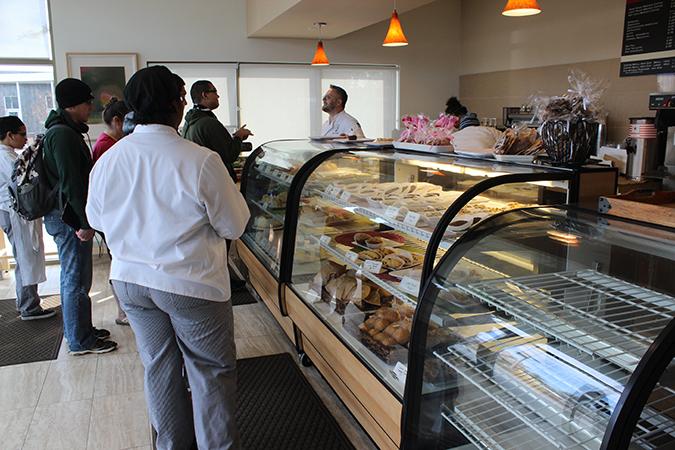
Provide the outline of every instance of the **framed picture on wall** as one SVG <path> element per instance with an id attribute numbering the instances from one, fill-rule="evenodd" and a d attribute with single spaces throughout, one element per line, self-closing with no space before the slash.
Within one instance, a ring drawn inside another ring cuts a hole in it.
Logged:
<path id="1" fill-rule="evenodd" d="M 94 124 L 102 123 L 101 115 L 104 108 L 113 96 L 123 100 L 123 89 L 129 78 L 137 71 L 138 63 L 138 57 L 136 53 L 66 53 L 68 73 L 69 77 L 81 79 L 91 87 L 94 98 L 93 109 L 89 123 Z"/>

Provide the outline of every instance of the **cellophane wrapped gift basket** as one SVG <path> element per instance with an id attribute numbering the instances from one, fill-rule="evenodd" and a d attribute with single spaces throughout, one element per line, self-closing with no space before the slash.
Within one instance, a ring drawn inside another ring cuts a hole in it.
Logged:
<path id="1" fill-rule="evenodd" d="M 593 80 L 581 71 L 572 70 L 568 78 L 570 87 L 565 95 L 552 97 L 535 96 L 532 102 L 535 109 L 535 113 L 541 124 L 539 131 L 547 154 L 552 164 L 573 166 L 584 164 L 596 143 L 598 138 L 599 124 L 605 119 L 601 99 L 606 87 L 604 82 Z"/>

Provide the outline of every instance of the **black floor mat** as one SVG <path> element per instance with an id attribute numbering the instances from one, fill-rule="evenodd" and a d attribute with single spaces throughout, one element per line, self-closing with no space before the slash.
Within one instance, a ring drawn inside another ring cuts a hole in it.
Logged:
<path id="1" fill-rule="evenodd" d="M 248 290 L 244 289 L 236 292 L 232 292 L 231 296 L 232 306 L 236 306 L 256 303 L 257 301 L 253 295 L 252 295 Z"/>
<path id="2" fill-rule="evenodd" d="M 60 305 L 53 308 L 58 313 L 53 317 L 47 319 L 28 321 L 22 321 L 16 311 L 14 299 L 2 299 L 0 303 L 0 366 L 4 366 L 56 359 L 58 354 L 63 336 L 63 324 Z"/>
<path id="3" fill-rule="evenodd" d="M 337 422 L 322 402 L 289 354 L 285 353 L 274 355 L 237 360 L 238 394 L 238 406 L 236 416 L 241 438 L 241 448 L 245 450 L 270 450 L 274 449 L 313 450 L 345 450 L 354 448 L 340 428 Z"/>

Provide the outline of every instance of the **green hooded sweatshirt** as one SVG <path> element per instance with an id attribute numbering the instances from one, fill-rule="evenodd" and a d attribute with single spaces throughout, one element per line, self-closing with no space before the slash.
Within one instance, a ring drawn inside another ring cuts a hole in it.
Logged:
<path id="1" fill-rule="evenodd" d="M 89 174 L 92 168 L 92 160 L 90 151 L 84 140 L 82 133 L 86 133 L 89 129 L 87 125 L 75 123 L 65 111 L 58 109 L 51 111 L 45 123 L 47 132 L 44 138 L 43 155 L 47 180 L 51 186 L 60 186 L 64 209 L 62 217 L 64 222 L 76 229 L 90 229 L 86 216 L 85 207 L 87 198 Z"/>
<path id="2" fill-rule="evenodd" d="M 182 133 L 183 137 L 197 144 L 208 148 L 218 153 L 225 165 L 233 180 L 237 182 L 233 164 L 239 156 L 242 150 L 242 141 L 238 138 L 233 138 L 224 126 L 218 120 L 212 111 L 201 109 L 196 106 L 186 114 L 185 122 Z"/>

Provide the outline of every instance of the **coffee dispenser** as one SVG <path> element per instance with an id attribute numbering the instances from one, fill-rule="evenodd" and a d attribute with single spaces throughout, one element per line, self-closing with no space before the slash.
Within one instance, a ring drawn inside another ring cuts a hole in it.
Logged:
<path id="1" fill-rule="evenodd" d="M 675 190 L 675 93 L 656 93 L 649 96 L 649 109 L 656 111 L 655 123 L 656 135 L 656 151 L 665 170 L 663 183 L 666 190 Z"/>

